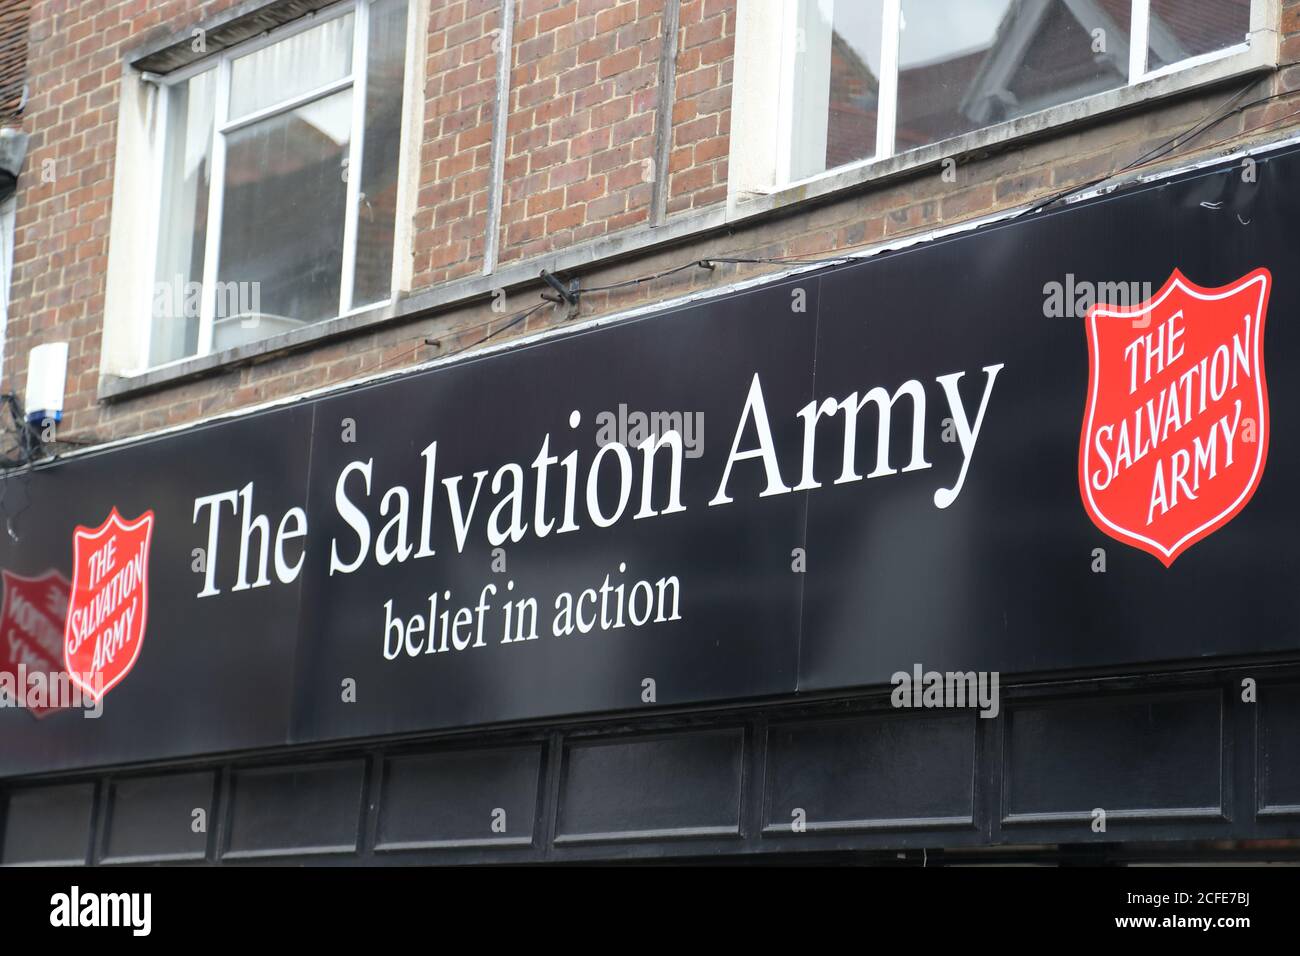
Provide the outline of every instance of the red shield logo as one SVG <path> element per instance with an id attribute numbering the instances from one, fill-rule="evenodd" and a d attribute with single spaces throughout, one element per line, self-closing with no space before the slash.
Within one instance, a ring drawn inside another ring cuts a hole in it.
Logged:
<path id="1" fill-rule="evenodd" d="M 64 634 L 64 664 L 72 680 L 96 701 L 125 677 L 139 656 L 146 628 L 148 605 L 148 563 L 154 516 L 151 510 L 129 523 L 114 509 L 102 525 L 94 529 L 76 527 L 74 535 L 74 578 Z"/>
<path id="2" fill-rule="evenodd" d="M 1084 506 L 1095 525 L 1108 536 L 1151 553 L 1167 567 L 1187 548 L 1221 528 L 1244 508 L 1260 482 L 1266 461 L 1269 432 L 1268 405 L 1263 359 L 1263 333 L 1271 281 L 1270 272 L 1261 268 L 1226 286 L 1212 289 L 1198 286 L 1175 270 L 1162 289 L 1145 303 L 1131 307 L 1093 306 L 1086 319 L 1090 353 L 1090 380 L 1080 445 L 1079 480 Z"/>
<path id="3" fill-rule="evenodd" d="M 14 686 L 21 695 L 28 686 L 28 675 L 45 674 L 45 688 L 52 689 L 63 670 L 63 632 L 69 597 L 68 580 L 57 571 L 51 570 L 38 577 L 27 577 L 3 570 L 0 574 L 3 580 L 3 606 L 0 610 L 0 673 L 10 675 Z M 42 718 L 64 707 L 52 693 L 45 693 L 43 702 L 34 702 L 30 696 L 24 695 L 26 709 L 35 717 Z"/>

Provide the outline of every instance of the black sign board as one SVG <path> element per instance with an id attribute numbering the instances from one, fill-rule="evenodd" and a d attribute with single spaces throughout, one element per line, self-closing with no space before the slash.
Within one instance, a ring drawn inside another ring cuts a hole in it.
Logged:
<path id="1" fill-rule="evenodd" d="M 13 534 L 0 536 L 6 588 L 0 673 L 75 644 L 74 663 L 101 677 L 98 717 L 77 709 L 0 707 L 0 776 L 308 742 L 879 685 L 915 668 L 1022 674 L 1292 652 L 1299 599 L 1286 535 L 1298 516 L 1289 492 L 1300 480 L 1300 446 L 1288 419 L 1300 402 L 1300 242 L 1300 155 L 1288 152 L 1144 186 L 964 234 L 278 408 L 76 457 L 4 479 L 4 507 Z"/>

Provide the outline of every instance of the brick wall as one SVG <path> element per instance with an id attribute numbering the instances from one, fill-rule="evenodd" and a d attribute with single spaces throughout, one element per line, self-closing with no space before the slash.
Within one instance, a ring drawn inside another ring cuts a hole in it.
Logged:
<path id="1" fill-rule="evenodd" d="M 109 404 L 97 399 L 121 51 L 153 35 L 185 30 L 232 3 L 42 1 L 33 3 L 30 60 L 31 97 L 23 122 L 32 139 L 19 193 L 11 306 L 4 362 L 5 387 L 22 391 L 29 348 L 44 341 L 70 341 L 64 436 L 93 440 L 133 434 L 428 360 L 478 342 L 509 318 L 484 300 L 353 335 Z M 590 239 L 647 227 L 653 216 L 655 145 L 665 0 L 517 0 L 499 240 L 502 263 L 516 262 Z M 583 270 L 587 284 L 615 283 L 705 256 L 813 255 L 854 248 L 980 216 L 1091 181 L 1120 169 L 1221 106 L 1233 85 L 1045 136 L 1002 153 L 964 158 L 951 179 L 929 169 L 856 191 L 815 208 L 799 207 L 719 235 L 687 239 L 671 250 L 636 255 Z M 413 270 L 416 291 L 482 272 L 488 222 L 499 7 L 497 0 L 430 0 L 429 29 L 423 38 L 426 100 L 420 142 Z M 669 221 L 725 202 L 737 0 L 681 0 L 666 186 Z M 1245 139 L 1276 138 L 1297 125 L 1300 49 L 1300 0 L 1281 4 L 1282 66 L 1247 98 L 1277 92 L 1288 96 L 1241 112 L 1192 140 L 1165 161 L 1224 152 Z M 652 283 L 583 296 L 580 317 L 586 318 L 771 271 L 769 266 L 724 265 L 711 272 L 689 269 Z M 495 341 L 567 321 L 563 311 L 547 308 Z M 538 301 L 533 291 L 509 297 L 509 313 Z"/>
<path id="2" fill-rule="evenodd" d="M 663 45 L 663 0 L 520 0 L 515 30 L 516 58 L 512 75 L 501 225 L 501 262 L 532 256 L 649 221 L 652 198 L 655 120 L 659 92 L 658 71 Z"/>
<path id="3" fill-rule="evenodd" d="M 731 90 L 736 18 L 736 0 L 686 0 L 681 4 L 669 172 L 669 214 L 725 201 L 727 190 L 727 162 L 730 145 Z"/>
<path id="4" fill-rule="evenodd" d="M 428 34 L 424 39 L 427 60 L 417 207 L 414 219 L 413 284 L 418 289 L 482 270 L 487 230 L 492 146 L 491 141 L 496 95 L 497 49 L 500 29 L 500 5 L 494 0 L 456 0 L 434 4 L 430 11 Z"/>

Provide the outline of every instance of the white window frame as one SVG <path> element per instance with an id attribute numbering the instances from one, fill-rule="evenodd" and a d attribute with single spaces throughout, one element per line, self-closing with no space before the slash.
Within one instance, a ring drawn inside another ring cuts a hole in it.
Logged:
<path id="1" fill-rule="evenodd" d="M 354 286 L 359 187 L 362 176 L 352 173 L 360 169 L 364 146 L 370 0 L 343 0 L 252 39 L 210 55 L 157 79 L 158 93 L 152 108 L 154 128 L 148 132 L 154 146 L 152 199 L 148 264 L 156 263 L 165 189 L 163 165 L 167 140 L 168 99 L 174 87 L 210 70 L 216 70 L 214 121 L 199 322 L 198 344 L 195 353 L 163 363 L 150 363 L 152 328 L 152 287 L 157 278 L 150 273 L 149 285 L 150 301 L 143 304 L 144 332 L 139 337 L 138 368 L 151 370 L 176 365 L 212 354 L 225 180 L 226 134 L 268 118 L 285 113 L 346 89 L 352 89 L 352 126 L 346 163 L 348 169 L 339 305 L 335 318 L 343 318 L 389 305 L 399 281 L 399 257 L 395 247 L 389 297 L 351 308 Z M 228 117 L 232 61 L 350 13 L 354 14 L 351 71 L 347 76 L 270 105 L 232 121 Z M 407 51 L 411 49 L 411 10 L 420 0 L 408 0 Z M 403 177 L 400 164 L 405 158 L 405 147 L 399 152 L 399 183 Z M 404 211 L 399 197 L 398 219 Z M 400 226 L 395 223 L 395 246 Z M 406 56 L 408 72 L 411 58 Z"/>
<path id="2" fill-rule="evenodd" d="M 799 39 L 809 40 L 800 30 L 804 0 L 738 0 L 729 201 L 731 215 L 747 204 L 772 207 L 896 173 L 1017 137 L 1277 65 L 1278 0 L 1252 0 L 1249 32 L 1242 43 L 1148 71 L 1147 56 L 1151 0 L 1133 0 L 1127 85 L 899 153 L 894 141 L 897 100 L 899 25 L 903 0 L 884 0 L 875 155 L 804 177 L 791 176 L 800 108 L 796 65 Z"/>

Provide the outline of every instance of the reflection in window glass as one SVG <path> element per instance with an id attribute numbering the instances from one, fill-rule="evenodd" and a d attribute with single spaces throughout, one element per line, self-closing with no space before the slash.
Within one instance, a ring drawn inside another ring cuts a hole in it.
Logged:
<path id="1" fill-rule="evenodd" d="M 881 47 L 882 0 L 835 4 L 831 31 L 827 135 L 825 167 L 831 168 L 874 156 L 876 149 L 878 103 Z"/>
<path id="2" fill-rule="evenodd" d="M 1244 42 L 1250 26 L 1250 0 L 1151 0 L 1147 70 L 1152 71 L 1181 60 L 1227 48 Z"/>
<path id="3" fill-rule="evenodd" d="M 883 0 L 875 0 L 870 3 L 836 3 L 831 25 L 831 71 L 826 138 L 826 169 L 873 157 L 876 151 L 876 113 L 879 107 L 880 83 L 880 30 Z"/>
<path id="4" fill-rule="evenodd" d="M 232 60 L 229 119 L 234 120 L 259 110 L 293 98 L 350 75 L 353 40 L 353 15 L 349 13 Z"/>
<path id="5" fill-rule="evenodd" d="M 791 179 L 805 178 L 827 169 L 870 158 L 876 153 L 883 0 L 806 0 L 801 9 L 800 43 L 796 48 L 795 73 L 795 112 L 792 118 Z"/>
<path id="6" fill-rule="evenodd" d="M 376 0 L 371 7 L 368 38 L 365 119 L 361 176 L 358 199 L 356 252 L 352 304 L 353 308 L 388 299 L 391 289 L 403 93 L 407 0 Z"/>
<path id="7" fill-rule="evenodd" d="M 171 88 L 166 114 L 167 144 L 163 157 L 162 216 L 159 223 L 157 264 L 153 295 L 149 358 L 150 364 L 161 364 L 193 354 L 198 345 L 200 286 L 203 277 L 213 124 L 213 110 L 216 70 L 209 70 Z"/>
<path id="8" fill-rule="evenodd" d="M 228 135 L 213 346 L 217 351 L 338 315 L 347 185 L 343 175 L 350 137 L 352 91 L 346 90 L 237 130 Z"/>
<path id="9" fill-rule="evenodd" d="M 1085 3 L 1068 0 L 902 0 L 902 28 L 900 32 L 896 150 L 901 152 L 1126 84 L 1127 56 L 1131 0 Z"/>

